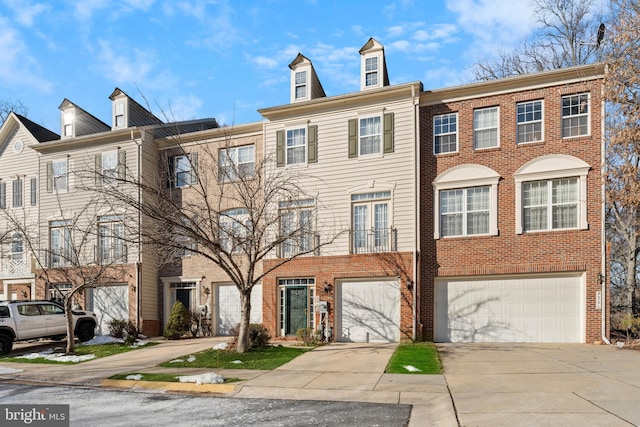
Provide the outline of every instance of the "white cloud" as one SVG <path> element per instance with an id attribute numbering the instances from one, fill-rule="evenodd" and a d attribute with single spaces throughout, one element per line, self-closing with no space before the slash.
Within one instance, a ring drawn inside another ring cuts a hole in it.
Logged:
<path id="1" fill-rule="evenodd" d="M 183 120 L 193 120 L 199 118 L 203 100 L 193 94 L 189 94 L 187 95 L 177 96 L 171 101 L 169 109 L 172 119 L 180 121 Z"/>
<path id="2" fill-rule="evenodd" d="M 151 80 L 150 76 L 151 72 L 158 63 L 156 52 L 147 49 L 141 50 L 135 48 L 129 51 L 130 55 L 126 55 L 127 50 L 124 45 L 114 49 L 114 42 L 102 39 L 98 41 L 99 47 L 99 51 L 97 55 L 97 59 L 106 79 L 129 83 L 144 82 Z"/>
<path id="3" fill-rule="evenodd" d="M 51 9 L 51 6 L 43 3 L 32 3 L 31 1 L 17 0 L 5 0 L 4 2 L 14 13 L 16 22 L 22 25 L 29 27 L 33 26 L 35 20 L 38 16 Z"/>
<path id="4" fill-rule="evenodd" d="M 273 69 L 278 67 L 280 63 L 275 59 L 270 57 L 258 56 L 250 58 L 250 63 L 251 61 L 255 67 L 266 69 Z"/>

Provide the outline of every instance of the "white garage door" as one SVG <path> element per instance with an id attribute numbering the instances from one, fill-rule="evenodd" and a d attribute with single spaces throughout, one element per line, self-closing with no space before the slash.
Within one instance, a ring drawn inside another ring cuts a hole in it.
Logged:
<path id="1" fill-rule="evenodd" d="M 583 342 L 583 295 L 580 277 L 543 277 L 509 278 L 485 280 L 445 280 L 436 282 L 436 341 L 441 342 Z"/>
<path id="2" fill-rule="evenodd" d="M 230 335 L 230 329 L 236 326 L 240 323 L 241 310 L 240 295 L 236 286 L 232 284 L 226 285 L 218 285 L 216 288 L 216 301 L 215 326 L 216 335 Z M 257 285 L 252 289 L 251 300 L 251 323 L 262 323 L 262 285 Z"/>
<path id="3" fill-rule="evenodd" d="M 105 335 L 109 334 L 108 322 L 113 319 L 120 319 L 129 320 L 128 285 L 119 285 L 117 286 L 101 286 L 93 289 L 93 300 L 92 309 L 96 314 L 98 321 L 98 325 L 96 331 L 97 335 Z"/>
<path id="4" fill-rule="evenodd" d="M 376 281 L 350 281 L 341 283 L 338 287 L 338 293 L 337 297 L 338 305 L 336 331 L 338 341 L 359 342 L 397 342 L 400 338 L 400 292 L 397 280 L 381 280 Z"/>

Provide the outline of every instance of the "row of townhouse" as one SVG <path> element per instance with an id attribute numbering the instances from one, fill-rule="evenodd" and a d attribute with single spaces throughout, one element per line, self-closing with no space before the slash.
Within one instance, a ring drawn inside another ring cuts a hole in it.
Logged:
<path id="1" fill-rule="evenodd" d="M 602 65 L 589 65 L 429 91 L 419 82 L 390 85 L 383 46 L 372 38 L 360 49 L 360 92 L 327 97 L 311 61 L 300 53 L 290 65 L 290 104 L 259 110 L 264 121 L 222 128 L 212 119 L 164 124 L 118 88 L 112 95 L 112 126 L 108 126 L 65 99 L 61 106 L 61 137 L 14 113 L 0 130 L 0 202 L 4 209 L 18 212 L 40 225 L 41 244 L 54 254 L 74 241 L 65 235 L 65 211 L 84 207 L 92 192 L 74 191 L 73 167 L 90 164 L 102 171 L 134 174 L 140 179 L 168 179 L 167 189 L 187 201 L 193 194 L 199 154 L 216 151 L 220 169 L 233 165 L 249 172 L 260 159 L 271 159 L 274 170 L 299 171 L 307 196 L 301 200 L 282 200 L 278 205 L 284 230 L 313 218 L 310 241 L 285 242 L 262 263 L 267 274 L 252 293 L 252 321 L 265 323 L 275 337 L 294 337 L 298 328 L 327 328 L 335 341 L 369 342 L 406 340 L 540 342 L 595 342 L 608 335 L 607 265 L 603 229 L 603 134 Z M 130 269 L 122 282 L 89 290 L 82 301 L 104 318 L 127 317 L 137 322 L 146 334 L 160 335 L 175 300 L 192 309 L 207 305 L 212 315 L 214 333 L 227 336 L 240 319 L 240 294 L 224 272 L 201 256 L 185 255 L 158 269 L 153 253 L 118 243 L 122 217 L 127 215 L 97 201 L 87 216 L 98 226 L 94 257 L 122 260 Z M 64 284 L 37 282 L 37 269 L 15 233 L 5 240 L 0 269 L 0 298 L 49 297 L 51 289 L 62 289 Z M 333 233 L 336 237 L 316 251 L 274 268 L 282 259 Z M 164 164 L 169 176 L 160 177 Z"/>

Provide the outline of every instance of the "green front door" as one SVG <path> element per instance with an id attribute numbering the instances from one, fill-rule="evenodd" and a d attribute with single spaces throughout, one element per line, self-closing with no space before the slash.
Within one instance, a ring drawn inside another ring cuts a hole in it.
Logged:
<path id="1" fill-rule="evenodd" d="M 308 327 L 308 318 L 307 316 L 308 310 L 307 287 L 287 287 L 285 293 L 286 302 L 285 313 L 286 311 L 285 332 L 286 335 L 295 335 L 298 329 Z"/>

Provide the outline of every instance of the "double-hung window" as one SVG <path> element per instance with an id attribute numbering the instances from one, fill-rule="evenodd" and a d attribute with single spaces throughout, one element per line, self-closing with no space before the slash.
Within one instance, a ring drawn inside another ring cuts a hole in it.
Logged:
<path id="1" fill-rule="evenodd" d="M 395 250 L 393 243 L 393 231 L 390 227 L 390 207 L 391 191 L 382 191 L 373 193 L 355 194 L 351 195 L 352 207 L 352 253 L 359 253 L 386 252 Z"/>
<path id="2" fill-rule="evenodd" d="M 377 154 L 381 153 L 381 116 L 375 116 L 373 117 L 361 118 L 359 121 L 359 155 L 362 156 L 372 154 Z"/>
<path id="3" fill-rule="evenodd" d="M 251 229 L 251 223 L 249 217 L 249 211 L 244 208 L 237 208 L 222 212 L 219 220 L 220 242 L 221 249 L 228 254 L 238 253 L 248 248 L 247 241 L 250 237 Z"/>
<path id="4" fill-rule="evenodd" d="M 101 164 L 103 179 L 104 184 L 114 182 L 117 177 L 118 167 L 118 155 L 116 150 L 111 152 L 107 152 L 102 154 L 101 159 Z"/>
<path id="5" fill-rule="evenodd" d="M 378 57 L 365 58 L 365 87 L 373 87 L 378 86 Z"/>
<path id="6" fill-rule="evenodd" d="M 220 149 L 219 153 L 219 181 L 234 181 L 240 179 L 253 177 L 254 172 L 255 152 L 253 145 L 249 145 L 245 146 Z"/>
<path id="7" fill-rule="evenodd" d="M 570 137 L 588 135 L 590 131 L 589 128 L 589 93 L 581 93 L 583 94 L 578 94 L 562 97 L 562 137 Z"/>
<path id="8" fill-rule="evenodd" d="M 315 232 L 315 220 L 314 213 L 315 203 L 313 199 L 304 199 L 306 200 L 288 201 L 279 203 L 280 213 L 280 235 L 283 240 L 279 250 L 279 257 L 288 258 L 303 253 L 310 253 L 316 245 Z"/>
<path id="9" fill-rule="evenodd" d="M 559 229 L 569 229 L 578 227 L 578 177 L 542 181 L 526 182 L 522 184 L 523 226 L 525 231 L 535 231 Z"/>
<path id="10" fill-rule="evenodd" d="M 124 226 L 121 215 L 106 215 L 98 217 L 98 241 L 97 262 L 101 264 L 118 263 L 126 262 L 126 247 L 124 241 Z"/>
<path id="11" fill-rule="evenodd" d="M 538 142 L 543 140 L 543 100 L 537 100 L 535 101 L 531 101 L 518 103 L 516 107 L 517 111 L 517 142 L 521 143 Z"/>
<path id="12" fill-rule="evenodd" d="M 182 154 L 169 157 L 169 174 L 171 187 L 180 188 L 188 186 L 197 183 L 197 153 L 192 153 L 190 154 Z"/>
<path id="13" fill-rule="evenodd" d="M 73 260 L 72 233 L 72 220 L 56 220 L 49 222 L 49 267 L 58 267 L 70 265 Z"/>
<path id="14" fill-rule="evenodd" d="M 120 128 L 125 127 L 124 102 L 116 102 L 114 106 L 114 123 L 116 128 Z"/>
<path id="15" fill-rule="evenodd" d="M 474 110 L 474 148 L 479 149 L 495 147 L 499 146 L 498 139 L 498 118 L 499 112 L 498 107 L 492 107 L 490 108 L 486 108 Z"/>
<path id="16" fill-rule="evenodd" d="M 349 136 L 348 155 L 349 158 L 357 158 L 361 156 L 378 155 L 386 154 L 394 152 L 394 112 L 378 115 L 369 115 L 354 119 L 348 120 L 348 138 Z"/>
<path id="17" fill-rule="evenodd" d="M 444 237 L 490 234 L 490 187 L 487 186 L 462 189 L 444 190 L 440 191 L 440 235 Z"/>
<path id="18" fill-rule="evenodd" d="M 307 96 L 307 71 L 300 71 L 295 73 L 295 99 L 305 99 Z"/>
<path id="19" fill-rule="evenodd" d="M 296 129 L 291 129 L 286 131 L 286 161 L 287 165 L 298 164 L 303 164 L 306 160 L 306 128 L 298 128 Z"/>
<path id="20" fill-rule="evenodd" d="M 68 162 L 66 159 L 54 161 L 49 163 L 50 170 L 48 172 L 49 179 L 48 186 L 48 190 L 59 191 L 66 191 L 68 188 Z"/>
<path id="21" fill-rule="evenodd" d="M 279 130 L 276 132 L 277 166 L 282 167 L 292 165 L 300 165 L 317 163 L 318 159 L 318 125 L 306 125 L 298 127 L 292 127 L 285 130 Z"/>
<path id="22" fill-rule="evenodd" d="M 454 152 L 458 152 L 457 143 L 457 123 L 458 117 L 457 113 L 446 114 L 434 116 L 434 154 L 440 154 Z"/>
<path id="23" fill-rule="evenodd" d="M 12 205 L 15 209 L 23 206 L 23 185 L 24 181 L 20 176 L 18 178 L 12 181 Z"/>

